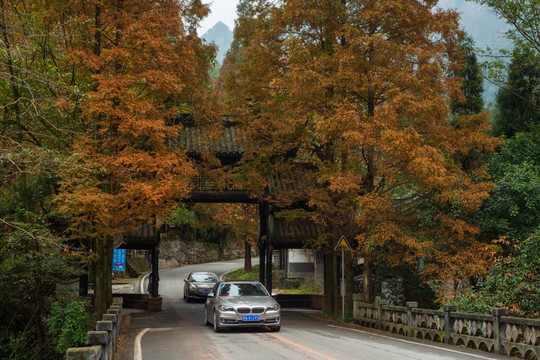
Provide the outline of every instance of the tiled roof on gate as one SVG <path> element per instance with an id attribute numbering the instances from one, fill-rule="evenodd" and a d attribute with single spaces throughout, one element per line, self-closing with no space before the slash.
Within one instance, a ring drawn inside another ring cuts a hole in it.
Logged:
<path id="1" fill-rule="evenodd" d="M 323 232 L 323 226 L 315 223 L 309 220 L 301 219 L 289 221 L 283 218 L 274 218 L 274 231 L 272 241 L 274 248 L 303 248 L 305 240 L 316 240 Z"/>
<path id="2" fill-rule="evenodd" d="M 214 139 L 206 133 L 204 129 L 194 126 L 184 126 L 180 132 L 176 141 L 175 145 L 184 150 L 190 155 L 196 155 L 213 150 L 217 156 L 239 157 L 243 154 L 244 150 L 240 143 L 242 135 L 240 135 L 240 131 L 237 127 L 231 126 L 222 128 L 219 138 Z"/>

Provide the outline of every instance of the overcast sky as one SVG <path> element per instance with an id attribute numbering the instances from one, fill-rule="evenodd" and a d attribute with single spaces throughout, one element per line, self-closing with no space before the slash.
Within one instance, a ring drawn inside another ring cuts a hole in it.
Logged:
<path id="1" fill-rule="evenodd" d="M 210 6 L 211 13 L 202 21 L 198 31 L 199 35 L 202 35 L 219 21 L 221 21 L 224 23 L 232 30 L 234 29 L 234 21 L 236 18 L 236 7 L 239 1 L 240 0 L 205 0 L 204 2 L 211 5 Z"/>

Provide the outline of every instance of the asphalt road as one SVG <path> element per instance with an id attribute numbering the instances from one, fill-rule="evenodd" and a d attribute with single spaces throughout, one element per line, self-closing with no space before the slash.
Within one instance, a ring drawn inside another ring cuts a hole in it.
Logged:
<path id="1" fill-rule="evenodd" d="M 467 360 L 490 359 L 510 359 L 478 351 L 472 351 L 451 346 L 441 346 L 404 337 L 396 337 L 386 333 L 324 321 L 318 312 L 296 309 L 282 311 L 282 328 L 280 333 L 272 333 L 263 329 L 234 329 L 216 335 L 210 326 L 204 326 L 204 302 L 187 303 L 183 299 L 183 280 L 190 271 L 212 271 L 219 275 L 223 273 L 243 266 L 242 260 L 217 263 L 185 266 L 160 272 L 160 293 L 163 297 L 163 312 L 153 313 L 136 311 L 126 318 L 119 344 L 119 353 L 116 360 L 176 360 L 199 359 L 237 360 L 282 359 L 318 359 L 415 360 L 443 360 L 460 359 Z"/>

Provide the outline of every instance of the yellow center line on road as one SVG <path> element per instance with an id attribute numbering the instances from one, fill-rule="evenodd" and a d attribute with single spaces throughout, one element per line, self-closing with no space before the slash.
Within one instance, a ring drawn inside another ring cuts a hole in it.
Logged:
<path id="1" fill-rule="evenodd" d="M 321 353 L 304 346 L 291 341 L 284 338 L 275 334 L 266 334 L 273 337 L 281 341 L 298 348 L 327 360 L 338 360 L 334 358 Z"/>

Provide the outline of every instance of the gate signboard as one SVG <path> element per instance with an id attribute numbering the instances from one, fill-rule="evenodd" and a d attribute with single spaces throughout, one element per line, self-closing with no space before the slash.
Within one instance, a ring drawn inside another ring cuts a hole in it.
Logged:
<path id="1" fill-rule="evenodd" d="M 113 271 L 125 271 L 126 263 L 126 249 L 113 249 Z"/>

